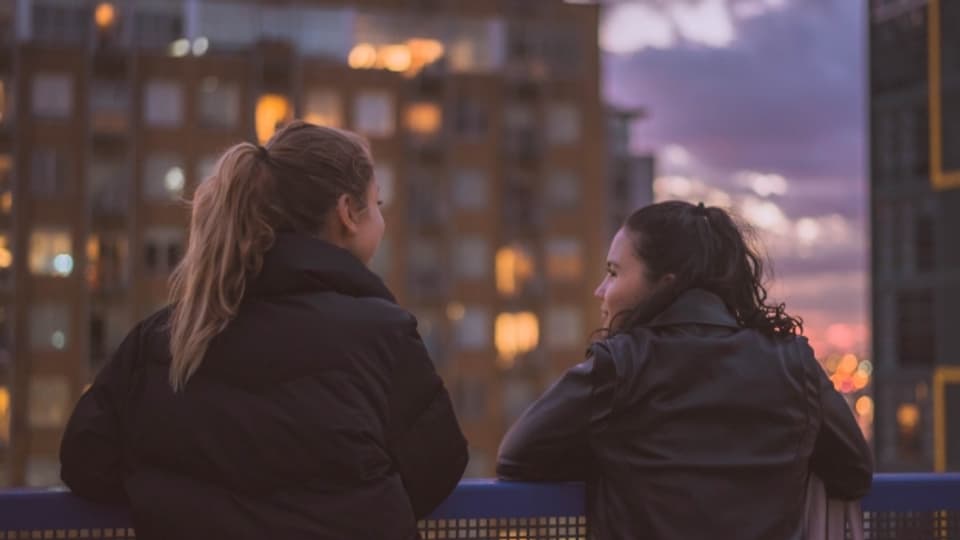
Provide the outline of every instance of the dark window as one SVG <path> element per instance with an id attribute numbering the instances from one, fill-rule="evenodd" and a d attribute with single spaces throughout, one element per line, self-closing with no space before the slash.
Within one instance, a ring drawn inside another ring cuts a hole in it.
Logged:
<path id="1" fill-rule="evenodd" d="M 168 269 L 171 270 L 179 263 L 181 256 L 181 247 L 178 243 L 173 243 L 169 245 L 168 244 L 167 249 Z"/>
<path id="2" fill-rule="evenodd" d="M 482 136 L 486 134 L 488 129 L 487 116 L 487 112 L 483 104 L 474 99 L 466 98 L 462 98 L 457 102 L 454 121 L 457 133 L 462 136 Z"/>
<path id="3" fill-rule="evenodd" d="M 926 273 L 936 270 L 936 247 L 935 236 L 936 232 L 934 219 L 930 216 L 922 215 L 916 217 L 914 228 L 915 267 L 918 272 Z"/>
<path id="4" fill-rule="evenodd" d="M 932 366 L 935 362 L 935 344 L 934 298 L 931 291 L 901 291 L 897 297 L 897 348 L 899 360 L 902 365 L 920 366 Z"/>
<path id="5" fill-rule="evenodd" d="M 152 242 L 145 245 L 145 263 L 148 270 L 152 271 L 156 271 L 158 268 L 158 259 L 157 246 Z"/>

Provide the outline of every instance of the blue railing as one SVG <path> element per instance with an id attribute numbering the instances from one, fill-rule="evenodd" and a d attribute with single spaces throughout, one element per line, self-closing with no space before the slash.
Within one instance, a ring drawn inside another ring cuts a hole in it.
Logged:
<path id="1" fill-rule="evenodd" d="M 487 480 L 464 480 L 447 500 L 427 519 L 419 524 L 424 538 L 504 538 L 577 539 L 586 537 L 583 485 L 574 483 L 556 484 L 516 483 Z M 862 501 L 867 538 L 875 540 L 888 539 L 960 539 L 960 474 L 880 474 L 875 477 L 873 491 Z M 0 540 L 31 538 L 104 538 L 123 539 L 135 537 L 130 519 L 125 509 L 89 502 L 62 490 L 23 489 L 0 492 Z"/>

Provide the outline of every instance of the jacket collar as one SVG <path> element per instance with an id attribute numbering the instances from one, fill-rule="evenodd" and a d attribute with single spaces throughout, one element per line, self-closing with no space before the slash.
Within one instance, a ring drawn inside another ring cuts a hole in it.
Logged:
<path id="1" fill-rule="evenodd" d="M 682 293 L 663 311 L 652 320 L 644 326 L 657 327 L 690 324 L 721 326 L 736 328 L 740 326 L 720 297 L 713 293 L 702 289 L 691 289 Z"/>
<path id="2" fill-rule="evenodd" d="M 249 287 L 249 294 L 256 296 L 286 295 L 329 291 L 355 297 L 376 297 L 396 303 L 395 298 L 380 278 L 370 270 L 350 252 L 320 239 L 301 233 L 282 232 L 277 234 L 274 244 L 265 255 L 262 269 Z"/>

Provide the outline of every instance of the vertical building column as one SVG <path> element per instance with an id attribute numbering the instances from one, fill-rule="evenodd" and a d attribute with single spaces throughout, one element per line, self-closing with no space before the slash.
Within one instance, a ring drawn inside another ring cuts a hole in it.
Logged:
<path id="1" fill-rule="evenodd" d="M 184 0 L 182 5 L 185 37 L 192 44 L 195 38 L 199 36 L 200 29 L 199 4 L 199 0 Z"/>
<path id="2" fill-rule="evenodd" d="M 16 5 L 14 14 L 15 24 L 15 34 L 18 41 L 27 41 L 31 38 L 32 22 L 32 0 L 16 0 Z"/>

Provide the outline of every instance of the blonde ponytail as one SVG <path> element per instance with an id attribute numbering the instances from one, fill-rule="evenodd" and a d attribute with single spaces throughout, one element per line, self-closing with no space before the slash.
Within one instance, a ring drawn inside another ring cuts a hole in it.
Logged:
<path id="1" fill-rule="evenodd" d="M 277 132 L 267 144 L 268 149 L 247 143 L 241 143 L 231 148 L 221 157 L 214 174 L 198 187 L 194 197 L 188 246 L 184 257 L 171 276 L 169 301 L 172 307 L 170 322 L 170 349 L 172 358 L 168 380 L 175 391 L 180 391 L 200 366 L 211 342 L 237 314 L 248 285 L 261 270 L 265 254 L 274 243 L 276 231 L 281 229 L 313 235 L 320 234 L 339 196 L 346 193 L 362 201 L 373 175 L 373 164 L 368 145 L 357 134 L 295 120 Z"/>
<path id="2" fill-rule="evenodd" d="M 172 308 L 170 323 L 172 361 L 169 376 L 173 389 L 178 392 L 199 367 L 210 342 L 236 314 L 250 277 L 259 272 L 264 254 L 273 242 L 274 230 L 269 222 L 262 202 L 271 179 L 267 164 L 258 157 L 258 147 L 248 143 L 241 143 L 228 150 L 221 158 L 212 177 L 199 186 L 194 197 L 188 246 L 184 257 L 172 274 L 170 281 L 170 301 Z"/>

